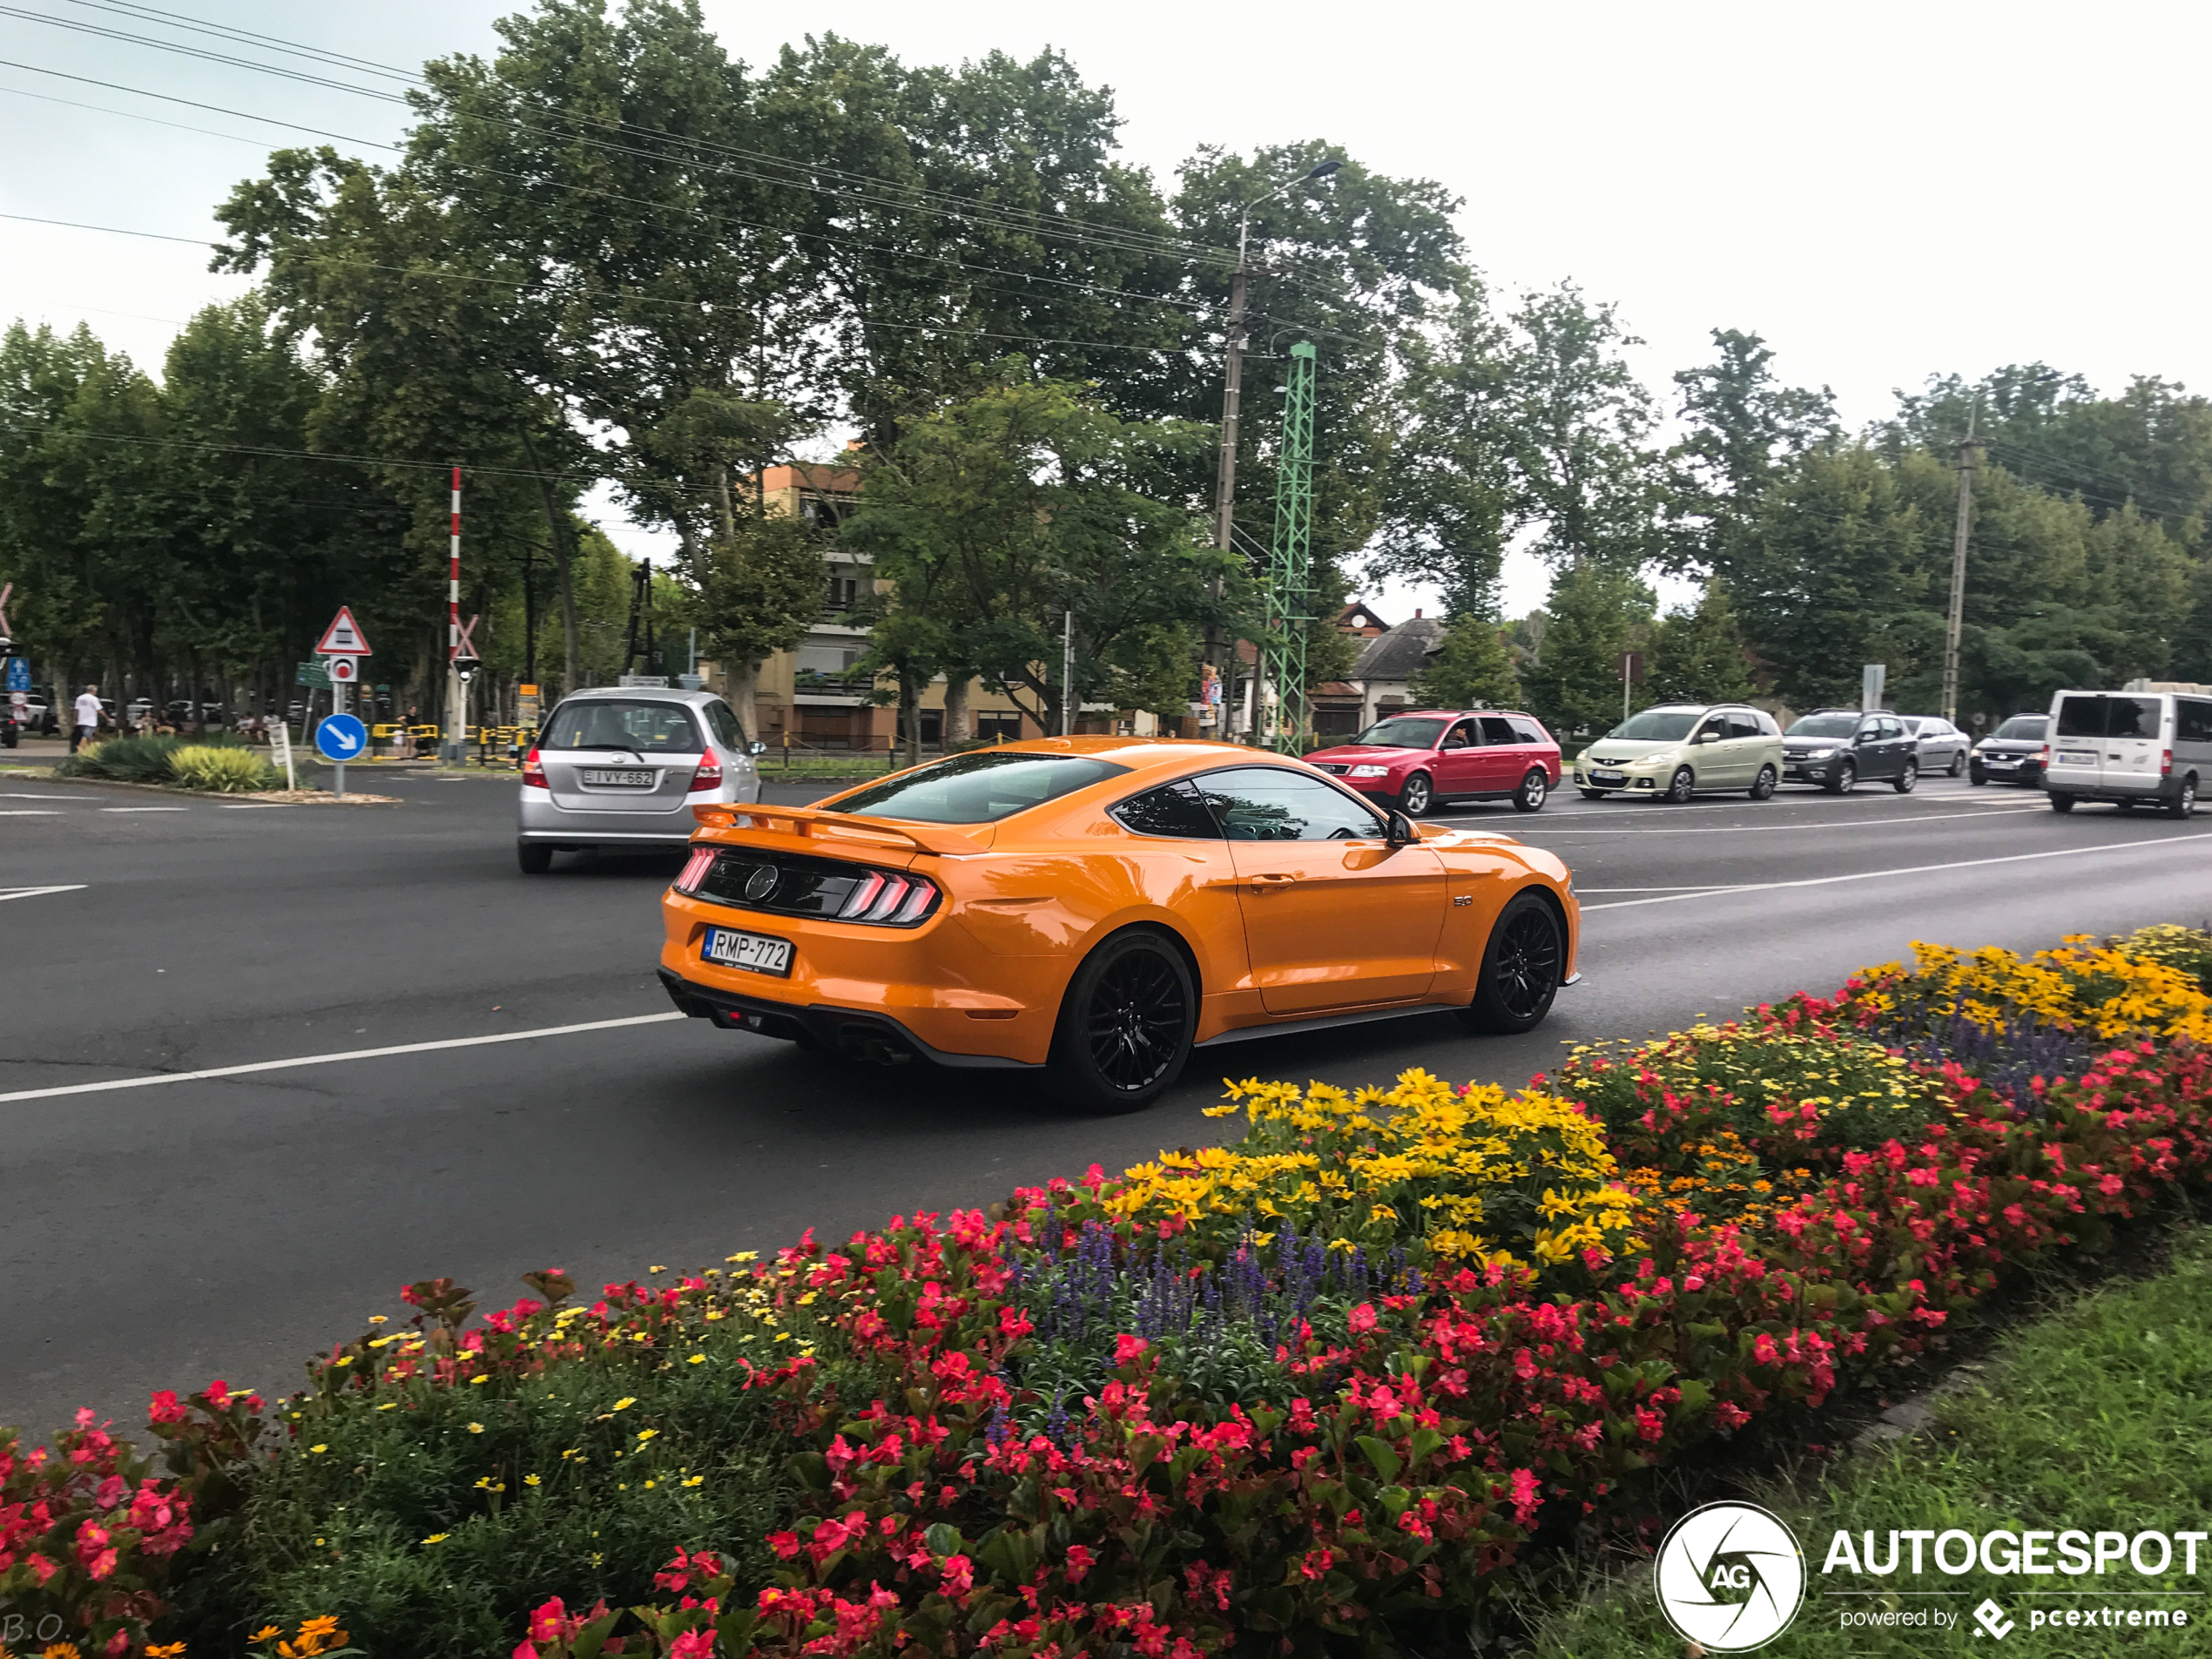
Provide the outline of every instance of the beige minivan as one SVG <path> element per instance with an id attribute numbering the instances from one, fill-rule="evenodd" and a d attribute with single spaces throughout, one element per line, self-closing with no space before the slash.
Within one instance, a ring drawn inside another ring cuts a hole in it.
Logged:
<path id="1" fill-rule="evenodd" d="M 1668 704 L 1642 710 L 1590 745 L 1575 763 L 1573 781 L 1585 799 L 1596 799 L 1617 793 L 1678 803 L 1688 801 L 1694 793 L 1742 791 L 1757 801 L 1770 799 L 1783 774 L 1784 743 L 1774 719 L 1761 710 L 1734 705 Z"/>
<path id="2" fill-rule="evenodd" d="M 2155 803 L 2173 818 L 2192 817 L 2202 779 L 2212 772 L 2212 694 L 2194 695 L 2169 691 L 2112 692 L 2068 690 L 2054 695 L 2042 779 L 2053 808 L 2064 813 L 2081 800 L 2112 802 L 2123 810 Z"/>

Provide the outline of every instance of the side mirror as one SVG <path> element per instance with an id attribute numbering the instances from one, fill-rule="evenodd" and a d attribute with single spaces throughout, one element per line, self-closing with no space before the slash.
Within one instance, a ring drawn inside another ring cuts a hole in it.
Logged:
<path id="1" fill-rule="evenodd" d="M 1712 743 L 1719 740 L 1720 734 L 1716 732 L 1709 730 L 1699 732 L 1696 739 L 1698 744 Z"/>
<path id="2" fill-rule="evenodd" d="M 763 740 L 756 739 L 748 744 L 746 752 L 749 755 L 756 757 L 766 752 L 768 746 Z"/>
<path id="3" fill-rule="evenodd" d="M 1411 819 L 1403 813 L 1393 809 L 1388 814 L 1387 844 L 1393 846 L 1413 844 L 1419 840 L 1418 833 Z"/>

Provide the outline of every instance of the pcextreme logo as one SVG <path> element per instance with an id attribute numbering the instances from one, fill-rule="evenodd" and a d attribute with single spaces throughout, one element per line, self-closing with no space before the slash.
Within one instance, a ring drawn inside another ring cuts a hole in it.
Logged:
<path id="1" fill-rule="evenodd" d="M 1787 1630 L 1804 1599 L 1806 1568 L 1803 1554 L 1787 1526 L 1768 1510 L 1743 1502 L 1722 1501 L 1703 1506 L 1685 1514 L 1665 1535 L 1655 1562 L 1656 1595 L 1662 1609 L 1677 1634 L 1712 1653 L 1742 1653 L 1761 1649 Z"/>

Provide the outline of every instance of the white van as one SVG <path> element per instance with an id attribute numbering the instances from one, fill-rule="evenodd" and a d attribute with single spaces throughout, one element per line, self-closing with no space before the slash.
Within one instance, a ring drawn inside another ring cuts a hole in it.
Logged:
<path id="1" fill-rule="evenodd" d="M 2054 810 L 2069 813 L 2078 800 L 2110 801 L 2123 809 L 2158 802 L 2170 817 L 2192 817 L 2202 779 L 2212 775 L 2212 694 L 2193 695 L 2168 691 L 2060 691 L 2053 700 L 2043 780 Z"/>

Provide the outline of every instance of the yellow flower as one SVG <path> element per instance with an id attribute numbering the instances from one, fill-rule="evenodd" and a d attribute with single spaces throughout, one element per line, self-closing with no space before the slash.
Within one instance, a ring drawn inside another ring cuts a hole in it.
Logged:
<path id="1" fill-rule="evenodd" d="M 706 1355 L 703 1353 L 696 1353 L 689 1357 L 687 1363 L 693 1365 L 705 1363 L 706 1359 Z"/>
<path id="2" fill-rule="evenodd" d="M 681 1483 L 686 1487 L 695 1487 L 702 1484 L 705 1477 L 701 1475 L 694 1475 L 685 1480 Z"/>
<path id="3" fill-rule="evenodd" d="M 637 1433 L 636 1439 L 641 1443 L 647 1441 L 658 1436 L 659 1430 L 649 1428 Z"/>
<path id="4" fill-rule="evenodd" d="M 541 1477 L 536 1474 L 531 1474 L 525 1476 L 525 1485 L 534 1487 L 541 1485 Z"/>
<path id="5" fill-rule="evenodd" d="M 327 1453 L 328 1449 L 327 1443 L 319 1443 L 309 1447 L 308 1449 L 311 1454 L 320 1454 Z"/>
<path id="6" fill-rule="evenodd" d="M 387 1322 L 387 1316 L 378 1314 L 370 1316 L 368 1323 L 380 1325 Z"/>
<path id="7" fill-rule="evenodd" d="M 186 1652 L 186 1643 L 178 1642 L 149 1646 L 145 1650 L 147 1659 L 180 1659 Z"/>
<path id="8" fill-rule="evenodd" d="M 447 1541 L 450 1536 L 450 1533 L 440 1532 L 427 1536 L 421 1540 L 423 1545 L 435 1545 Z"/>
<path id="9" fill-rule="evenodd" d="M 617 1412 L 627 1409 L 635 1404 L 636 1400 L 634 1397 L 624 1397 L 616 1402 L 612 1409 Z"/>
<path id="10" fill-rule="evenodd" d="M 264 1642 L 281 1636 L 284 1633 L 281 1627 L 272 1624 L 265 1626 L 253 1634 L 249 1640 L 255 1642 Z"/>
<path id="11" fill-rule="evenodd" d="M 480 1434 L 485 1432 L 484 1426 L 480 1422 L 472 1421 L 467 1426 L 468 1432 L 473 1434 Z"/>

